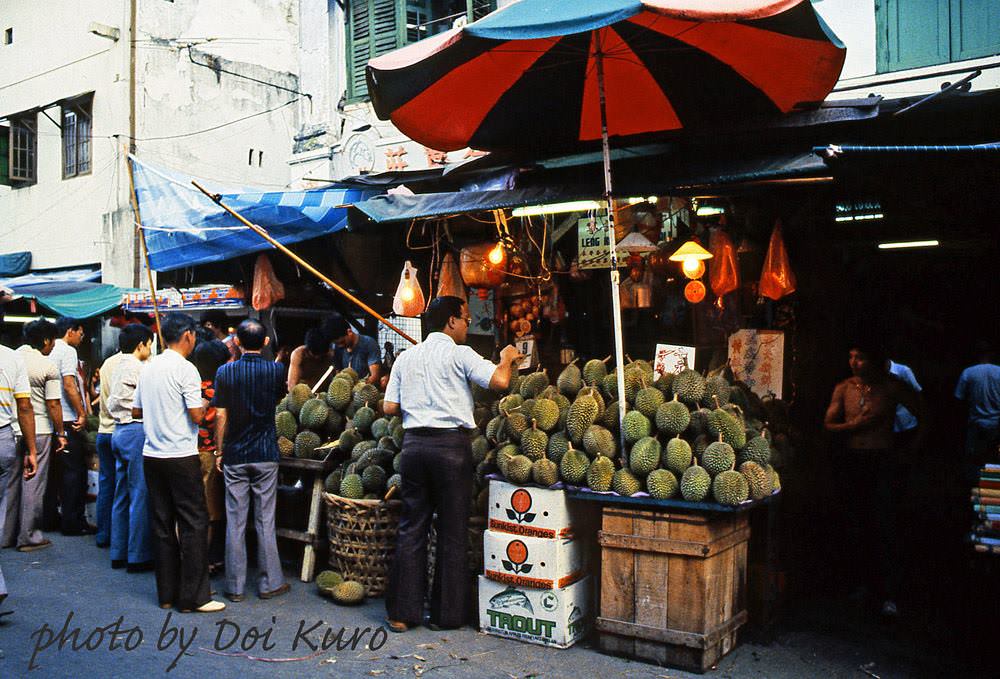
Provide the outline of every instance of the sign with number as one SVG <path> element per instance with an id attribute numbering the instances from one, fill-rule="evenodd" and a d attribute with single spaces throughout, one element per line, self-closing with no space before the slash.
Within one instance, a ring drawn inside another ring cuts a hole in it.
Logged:
<path id="1" fill-rule="evenodd" d="M 518 366 L 519 370 L 529 369 L 537 364 L 537 357 L 534 339 L 519 339 L 515 341 L 514 345 L 524 357 Z"/>
<path id="2" fill-rule="evenodd" d="M 686 368 L 694 368 L 696 351 L 695 347 L 667 344 L 657 344 L 653 364 L 654 372 L 657 376 L 667 373 L 677 374 Z"/>

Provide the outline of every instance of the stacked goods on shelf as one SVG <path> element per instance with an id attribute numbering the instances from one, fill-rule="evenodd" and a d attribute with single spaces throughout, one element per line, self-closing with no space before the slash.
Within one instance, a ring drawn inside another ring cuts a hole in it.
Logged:
<path id="1" fill-rule="evenodd" d="M 481 630 L 491 634 L 559 648 L 569 647 L 586 634 L 589 628 L 591 578 L 585 577 L 583 544 L 574 535 L 575 520 L 580 519 L 561 490 L 521 487 L 495 480 L 490 483 L 488 530 L 484 533 L 484 574 L 479 579 L 479 610 Z"/>
<path id="2" fill-rule="evenodd" d="M 969 537 L 977 552 L 996 554 L 1000 554 L 1000 464 L 986 464 L 981 469 L 978 476 L 977 483 L 972 489 L 970 498 L 976 517 L 972 530 Z"/>
<path id="3" fill-rule="evenodd" d="M 750 500 L 760 500 L 780 490 L 780 476 L 772 464 L 772 434 L 765 418 L 771 410 L 743 385 L 730 383 L 721 373 L 706 377 L 691 369 L 656 377 L 648 361 L 633 361 L 624 368 L 626 415 L 621 424 L 624 436 L 619 437 L 619 407 L 616 371 L 608 371 L 603 360 L 586 361 L 582 369 L 573 364 L 567 366 L 552 385 L 545 370 L 515 378 L 506 397 L 477 405 L 477 419 L 489 449 L 480 467 L 486 472 L 496 468 L 510 483 L 550 486 L 559 483 L 627 496 L 645 494 L 655 499 L 681 498 L 688 501 L 737 505 Z M 618 446 L 623 437 L 625 451 Z"/>

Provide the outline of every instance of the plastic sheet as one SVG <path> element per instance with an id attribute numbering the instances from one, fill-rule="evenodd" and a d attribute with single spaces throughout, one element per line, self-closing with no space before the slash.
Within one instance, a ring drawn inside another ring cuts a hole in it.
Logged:
<path id="1" fill-rule="evenodd" d="M 775 223 L 760 279 L 759 289 L 762 296 L 777 300 L 796 291 L 796 277 L 790 265 L 788 254 L 782 236 L 780 220 Z"/>

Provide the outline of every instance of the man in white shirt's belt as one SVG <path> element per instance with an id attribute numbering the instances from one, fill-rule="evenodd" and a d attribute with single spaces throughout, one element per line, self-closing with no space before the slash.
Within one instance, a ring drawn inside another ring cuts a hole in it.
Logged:
<path id="1" fill-rule="evenodd" d="M 455 628 L 464 625 L 468 599 L 467 528 L 472 489 L 473 464 L 469 434 L 475 427 L 473 413 L 474 403 L 470 383 L 499 391 L 507 388 L 520 355 L 512 345 L 501 350 L 499 366 L 489 362 L 464 344 L 471 321 L 466 303 L 458 297 L 444 296 L 433 299 L 423 317 L 425 329 L 430 331 L 423 342 L 400 353 L 390 375 L 383 406 L 386 416 L 402 414 L 403 428 L 401 500 L 403 504 L 397 547 L 386 598 L 388 624 L 393 631 L 402 632 L 423 622 L 423 603 L 426 590 L 427 535 L 432 515 L 438 511 L 435 581 L 431 596 L 430 623 L 432 629 Z"/>

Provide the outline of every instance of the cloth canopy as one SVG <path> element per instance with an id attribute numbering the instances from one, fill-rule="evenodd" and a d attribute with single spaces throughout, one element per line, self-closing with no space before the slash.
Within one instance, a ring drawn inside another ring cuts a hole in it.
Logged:
<path id="1" fill-rule="evenodd" d="M 59 315 L 80 319 L 93 317 L 120 306 L 127 290 L 110 284 L 96 284 L 91 287 L 64 294 L 49 294 L 45 293 L 25 294 L 25 296 L 35 297 L 39 303 Z"/>
<path id="2" fill-rule="evenodd" d="M 0 255 L 0 276 L 11 277 L 24 275 L 30 270 L 31 256 L 31 252 L 17 252 Z"/>
<path id="3" fill-rule="evenodd" d="M 192 185 L 192 176 L 173 170 L 139 161 L 130 155 L 134 175 L 135 189 L 152 268 L 160 272 L 223 260 L 271 248 L 261 237 L 241 224 Z M 212 181 L 197 179 L 208 190 L 221 196 L 222 202 L 263 228 L 276 240 L 286 245 L 336 232 L 347 226 L 347 205 L 378 195 L 381 191 L 346 188 L 333 188 L 293 191 L 274 191 L 248 187 L 227 187 Z"/>
<path id="4" fill-rule="evenodd" d="M 545 203 L 563 202 L 580 198 L 581 194 L 556 188 L 539 187 L 516 190 L 459 192 L 406 195 L 388 195 L 378 196 L 353 205 L 373 222 L 380 223 L 435 217 Z"/>

